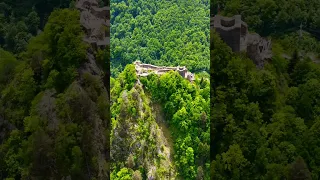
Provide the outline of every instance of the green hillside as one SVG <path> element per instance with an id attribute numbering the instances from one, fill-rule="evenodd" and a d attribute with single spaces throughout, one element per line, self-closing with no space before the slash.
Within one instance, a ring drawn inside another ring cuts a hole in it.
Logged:
<path id="1" fill-rule="evenodd" d="M 123 1 L 111 0 L 111 72 L 113 77 L 111 81 L 111 105 L 112 123 L 111 144 L 111 179 L 144 179 L 148 178 L 169 179 L 210 179 L 209 143 L 210 139 L 209 124 L 209 81 L 208 74 L 210 65 L 209 56 L 209 1 L 180 0 L 176 1 L 158 0 L 159 1 L 131 0 Z M 196 73 L 196 82 L 190 82 L 182 77 L 178 72 L 171 71 L 160 76 L 153 74 L 146 77 L 137 77 L 135 67 L 132 63 L 137 60 L 146 63 L 161 66 L 186 66 L 191 73 Z"/>
<path id="2" fill-rule="evenodd" d="M 230 48 L 224 43 L 215 32 L 210 32 L 213 39 L 211 53 L 211 126 L 211 178 L 217 179 L 319 179 L 319 156 L 320 141 L 318 137 L 319 133 L 319 100 L 320 65 L 318 64 L 320 43 L 308 29 L 319 29 L 319 1 L 302 1 L 288 0 L 274 1 L 236 0 L 222 1 L 211 1 L 212 5 L 220 5 L 221 14 L 231 16 L 240 13 L 250 29 L 264 36 L 271 36 L 273 57 L 261 70 L 257 69 L 251 60 L 242 55 L 232 53 Z M 299 30 L 299 24 L 303 24 L 301 36 Z M 217 6 L 212 6 L 212 10 L 217 11 Z"/>
<path id="3" fill-rule="evenodd" d="M 127 65 L 139 59 L 144 63 L 149 63 L 157 65 L 174 66 L 185 66 L 193 72 L 199 71 L 209 71 L 209 1 L 207 0 L 182 0 L 174 1 L 160 0 L 156 1 L 150 0 L 128 0 L 124 1 L 116 0 L 111 0 L 111 7 L 111 71 L 113 76 L 117 76 L 124 68 Z"/>
<path id="4" fill-rule="evenodd" d="M 187 179 L 202 178 L 209 179 L 210 165 L 209 159 L 210 125 L 209 118 L 209 80 L 206 78 L 198 78 L 195 82 L 191 83 L 176 72 L 171 71 L 161 76 L 153 74 L 147 77 L 137 78 L 134 65 L 127 65 L 124 71 L 116 79 L 112 79 L 111 83 L 112 121 L 111 146 L 111 170 L 113 179 L 120 179 L 126 177 L 129 179 L 138 173 L 145 177 L 156 177 L 163 179 L 170 176 L 170 179 L 182 178 Z"/>
<path id="5" fill-rule="evenodd" d="M 102 80 L 104 68 L 88 60 L 87 53 L 88 45 L 83 43 L 82 39 L 84 35 L 80 23 L 80 14 L 78 10 L 68 9 L 57 9 L 51 13 L 42 33 L 36 35 L 24 44 L 24 48 L 18 50 L 15 48 L 11 49 L 5 40 L 4 48 L 12 52 L 0 48 L 0 175 L 0 179 L 105 179 L 109 177 L 109 136 L 110 132 L 108 130 L 109 114 L 108 90 Z M 108 51 L 100 51 L 96 59 L 100 62 L 108 61 L 108 57 L 104 56 Z M 92 67 L 101 70 L 101 74 L 95 74 L 88 68 L 88 64 Z M 13 46 L 22 45 L 18 42 Z M 5 25 L 7 30 L 10 25 Z"/>

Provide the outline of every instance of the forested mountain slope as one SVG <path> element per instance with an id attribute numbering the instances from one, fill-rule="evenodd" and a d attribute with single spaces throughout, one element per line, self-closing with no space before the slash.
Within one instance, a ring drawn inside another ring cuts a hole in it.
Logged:
<path id="1" fill-rule="evenodd" d="M 61 8 L 73 8 L 75 4 L 75 0 L 26 0 L 20 1 L 6 0 L 2 0 L 0 3 L 0 46 L 6 50 L 15 53 L 19 53 L 25 50 L 28 43 L 32 36 L 36 36 L 39 32 L 43 30 L 47 22 L 50 15 L 53 10 Z M 109 5 L 110 0 L 98 0 L 100 6 Z"/>
<path id="2" fill-rule="evenodd" d="M 213 30 L 211 34 L 212 42 L 210 51 L 211 57 L 211 125 L 211 175 L 212 179 L 300 179 L 320 179 L 319 149 L 320 145 L 319 136 L 319 98 L 320 66 L 310 60 L 310 56 L 314 62 L 320 54 L 320 42 L 308 33 L 309 29 L 319 29 L 320 25 L 319 1 L 273 0 L 262 1 L 256 0 L 218 0 L 211 2 L 212 14 L 216 14 L 219 6 L 221 15 L 230 16 L 241 14 L 243 19 L 248 25 L 250 30 L 272 38 L 273 57 L 262 70 L 257 70 L 251 60 L 241 54 L 233 54 L 231 50 L 219 37 Z M 298 30 L 301 23 L 303 25 L 301 34 Z"/>
<path id="3" fill-rule="evenodd" d="M 192 72 L 209 71 L 209 1 L 200 1 L 182 0 L 174 1 L 160 0 L 156 1 L 134 0 L 121 1 L 111 0 L 111 68 L 112 76 L 117 78 L 111 80 L 112 129 L 111 138 L 111 179 L 143 179 L 148 178 L 169 179 L 209 179 L 209 142 L 210 138 L 209 125 L 209 81 L 205 73 L 200 74 L 198 79 L 192 83 L 185 79 L 177 72 L 169 72 L 159 76 L 153 73 L 147 77 L 137 77 L 135 67 L 132 63 L 137 60 L 154 65 L 171 66 L 185 66 Z"/>
<path id="4" fill-rule="evenodd" d="M 108 92 L 102 81 L 103 69 L 94 59 L 103 62 L 108 61 L 107 51 L 99 51 L 93 60 L 87 57 L 88 45 L 82 42 L 83 33 L 80 24 L 80 16 L 79 11 L 70 9 L 52 11 L 43 32 L 32 38 L 26 46 L 26 50 L 14 55 L 0 48 L 0 125 L 1 129 L 0 136 L 0 179 L 105 179 L 109 178 L 108 167 L 109 135 L 108 128 L 109 111 Z M 99 70 L 98 74 L 92 72 L 88 65 Z"/>
<path id="5" fill-rule="evenodd" d="M 320 66 L 310 60 L 310 56 L 314 62 L 320 53 L 320 43 L 308 33 L 312 29 L 319 29 L 320 25 L 319 1 L 282 0 L 278 1 L 270 0 L 265 1 L 253 0 L 218 0 L 211 2 L 211 14 L 216 14 L 219 6 L 221 15 L 230 16 L 241 14 L 243 19 L 248 25 L 250 30 L 265 36 L 271 36 L 272 40 L 273 57 L 263 70 L 257 70 L 250 59 L 239 54 L 234 54 L 228 46 L 222 42 L 218 35 L 212 31 L 210 35 L 213 39 L 210 50 L 211 58 L 211 119 L 212 124 L 211 131 L 211 178 L 217 179 L 319 179 L 319 149 L 320 145 L 319 138 L 319 88 Z M 302 32 L 297 31 L 302 23 Z M 290 59 L 283 59 L 284 55 Z"/>
<path id="6" fill-rule="evenodd" d="M 241 55 L 232 53 L 230 48 L 222 41 L 216 33 L 212 31 L 211 60 L 211 119 L 212 123 L 211 136 L 211 152 L 212 156 L 211 175 L 213 179 L 283 179 L 319 179 L 320 156 L 319 151 L 320 146 L 319 135 L 320 115 L 319 108 L 320 66 L 311 61 L 308 57 L 299 58 L 297 49 L 289 61 L 282 57 L 282 52 L 289 52 L 286 47 L 273 42 L 273 59 L 261 70 L 257 70 L 251 60 Z"/>
<path id="7" fill-rule="evenodd" d="M 296 48 L 299 52 L 299 54 L 303 54 L 304 56 L 308 56 L 313 60 L 319 61 L 320 57 L 320 44 L 319 40 L 320 26 L 320 1 L 316 0 L 305 1 L 303 0 L 211 0 L 210 5 L 210 12 L 212 16 L 218 13 L 221 15 L 231 17 L 231 16 L 240 14 L 242 16 L 242 20 L 246 22 L 250 31 L 256 32 L 262 36 L 272 36 L 272 43 L 276 42 L 283 46 L 286 55 L 290 55 L 290 57 Z M 300 35 L 300 29 L 302 29 L 301 36 Z"/>
<path id="8" fill-rule="evenodd" d="M 316 30 L 320 30 L 320 1 L 316 0 L 307 0 L 309 1 L 301 0 L 211 0 L 211 14 L 218 14 L 218 7 L 220 7 L 220 11 L 223 15 L 232 16 L 240 13 L 243 17 L 244 21 L 248 24 L 250 29 L 264 36 L 276 33 L 286 33 L 286 31 L 291 29 L 298 30 L 301 23 L 302 23 L 304 28 L 308 28 Z"/>
<path id="9" fill-rule="evenodd" d="M 164 179 L 168 178 L 173 179 L 177 179 L 181 178 L 186 179 L 209 179 L 209 143 L 210 139 L 209 118 L 209 80 L 206 78 L 198 78 L 195 82 L 191 83 L 176 72 L 171 71 L 161 76 L 152 74 L 147 77 L 137 78 L 134 65 L 130 64 L 125 69 L 116 79 L 112 79 L 111 84 L 112 121 L 111 146 L 111 154 L 112 172 L 111 177 L 114 179 L 139 179 L 149 177 Z M 156 113 L 151 113 L 158 110 L 160 105 L 163 110 L 164 123 L 168 125 L 169 132 L 163 131 L 162 125 Z M 173 141 L 173 150 L 168 141 L 168 134 L 164 133 L 170 133 Z"/>
<path id="10" fill-rule="evenodd" d="M 112 75 L 115 76 L 125 68 L 126 64 L 132 63 L 138 59 L 144 63 L 150 63 L 155 65 L 178 66 L 176 65 L 185 66 L 192 72 L 199 71 L 209 71 L 209 0 L 179 0 L 175 1 L 161 0 L 128 0 L 124 1 L 120 0 L 111 0 L 111 67 Z"/>

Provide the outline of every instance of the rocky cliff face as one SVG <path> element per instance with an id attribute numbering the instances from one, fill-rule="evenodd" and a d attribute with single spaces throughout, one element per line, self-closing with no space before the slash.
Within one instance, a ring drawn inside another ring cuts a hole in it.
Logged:
<path id="1" fill-rule="evenodd" d="M 91 47 L 88 51 L 87 58 L 89 62 L 84 65 L 84 69 L 85 69 L 96 75 L 102 76 L 105 85 L 109 90 L 110 78 L 110 65 L 109 60 L 105 62 L 108 72 L 102 72 L 98 67 L 96 61 L 96 55 L 98 50 L 104 50 L 109 49 L 110 43 L 110 7 L 104 6 L 106 7 L 99 7 L 96 0 L 78 0 L 76 6 L 77 9 L 81 12 L 80 19 L 80 24 L 81 24 L 86 35 L 83 37 L 83 41 L 91 45 Z"/>
<path id="2" fill-rule="evenodd" d="M 110 27 L 110 8 L 108 7 L 104 7 L 100 8 L 96 0 L 79 0 L 76 5 L 77 6 L 75 7 L 81 11 L 81 15 L 80 22 L 84 29 L 85 29 L 86 35 L 84 38 L 84 41 L 90 44 L 95 48 L 104 48 L 108 45 L 110 44 L 110 37 L 107 33 L 107 28 Z"/>
<path id="3" fill-rule="evenodd" d="M 95 170 L 91 176 L 100 179 L 109 179 L 109 175 L 110 149 L 109 141 L 110 137 L 110 124 L 109 91 L 110 87 L 109 82 L 110 72 L 105 72 L 97 62 L 97 54 L 99 50 L 104 51 L 108 50 L 110 42 L 109 41 L 109 36 L 106 29 L 110 26 L 108 18 L 110 18 L 109 11 L 109 7 L 98 7 L 98 3 L 94 0 L 79 0 L 75 6 L 81 11 L 80 22 L 85 32 L 85 36 L 83 41 L 91 45 L 87 51 L 87 60 L 78 70 L 79 74 L 79 78 L 69 87 L 70 91 L 75 91 L 79 93 L 79 101 L 84 103 L 82 104 L 87 106 L 82 106 L 78 103 L 78 108 L 83 107 L 81 111 L 85 111 L 89 114 L 87 119 L 93 128 L 93 130 L 88 138 L 90 142 L 87 146 L 89 152 L 97 158 L 95 159 L 96 165 Z M 101 103 L 106 104 L 107 102 L 107 107 L 104 105 L 106 114 L 99 114 L 99 107 Z M 94 85 L 90 84 L 94 81 Z"/>
<path id="4" fill-rule="evenodd" d="M 119 112 L 113 124 L 111 139 L 111 163 L 118 168 L 129 168 L 135 170 L 139 169 L 139 167 L 143 167 L 148 180 L 161 178 L 171 179 L 175 179 L 176 175 L 176 172 L 173 161 L 173 150 L 169 146 L 161 127 L 158 124 L 156 120 L 156 115 L 152 113 L 154 111 L 151 101 L 144 91 L 140 84 L 136 83 L 134 87 L 130 91 L 124 90 L 121 94 L 117 102 L 113 105 L 113 109 L 119 109 Z M 129 163 L 132 156 L 135 159 L 133 164 Z M 124 165 L 119 165 L 119 163 L 123 163 Z"/>

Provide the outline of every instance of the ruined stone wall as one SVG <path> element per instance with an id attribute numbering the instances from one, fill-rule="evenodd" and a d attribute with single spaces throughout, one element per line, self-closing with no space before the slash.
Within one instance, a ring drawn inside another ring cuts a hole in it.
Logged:
<path id="1" fill-rule="evenodd" d="M 155 69 L 153 70 L 158 69 L 158 67 L 150 64 L 141 64 L 140 67 L 148 69 Z"/>
<path id="2" fill-rule="evenodd" d="M 194 74 L 188 71 L 186 67 L 165 67 L 163 66 L 161 67 L 149 64 L 143 64 L 139 61 L 134 61 L 136 72 L 138 76 L 147 76 L 152 73 L 154 73 L 158 75 L 161 75 L 165 73 L 173 70 L 174 71 L 178 71 L 179 74 L 184 78 L 188 79 L 189 81 L 193 81 L 194 79 Z M 151 72 L 148 71 L 152 70 L 151 71 Z"/>
<path id="3" fill-rule="evenodd" d="M 255 33 L 253 34 L 249 34 L 248 36 L 247 53 L 250 59 L 252 59 L 257 66 L 258 68 L 262 68 L 264 66 L 265 62 L 266 59 L 270 59 L 272 57 L 271 44 L 271 40 L 266 38 L 261 37 L 257 34 Z"/>
<path id="4" fill-rule="evenodd" d="M 183 77 L 187 77 L 184 75 L 186 75 L 186 71 L 184 70 L 178 70 L 179 74 Z"/>

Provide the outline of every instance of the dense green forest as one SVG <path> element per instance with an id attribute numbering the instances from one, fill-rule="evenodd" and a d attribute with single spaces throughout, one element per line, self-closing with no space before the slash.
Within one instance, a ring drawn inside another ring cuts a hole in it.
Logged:
<path id="1" fill-rule="evenodd" d="M 108 126 L 109 114 L 108 92 L 101 79 L 103 74 L 94 75 L 83 65 L 89 63 L 86 58 L 88 46 L 82 42 L 83 33 L 80 24 L 80 14 L 78 10 L 70 9 L 57 9 L 51 12 L 55 8 L 70 6 L 69 2 L 57 1 L 18 1 L 3 1 L 1 5 L 1 18 L 0 78 L 0 179 L 105 179 L 109 177 L 109 167 L 108 163 L 109 149 L 109 137 Z M 108 50 L 98 52 L 96 60 L 103 62 L 109 61 Z M 99 70 L 105 68 L 98 65 Z"/>
<path id="2" fill-rule="evenodd" d="M 183 0 L 171 1 L 161 0 L 157 1 L 149 0 L 111 0 L 111 57 L 111 72 L 113 76 L 117 76 L 122 71 L 126 65 L 138 60 L 144 63 L 149 63 L 157 65 L 176 66 L 178 65 L 185 66 L 193 72 L 208 71 L 210 66 L 209 57 L 209 0 Z"/>
<path id="3" fill-rule="evenodd" d="M 153 74 L 147 77 L 137 78 L 134 65 L 127 65 L 125 69 L 117 78 L 111 80 L 112 121 L 111 146 L 112 179 L 130 179 L 138 174 L 142 177 L 155 177 L 158 179 L 164 179 L 169 178 L 168 174 L 172 173 L 170 179 L 182 178 L 185 179 L 209 179 L 210 165 L 209 157 L 210 127 L 209 107 L 210 89 L 209 79 L 205 77 L 199 78 L 192 83 L 185 79 L 177 72 L 172 71 L 160 76 Z M 164 142 L 166 137 L 161 136 L 162 131 L 159 129 L 160 123 L 166 123 L 169 127 L 169 132 L 172 136 L 173 142 L 173 149 L 174 153 L 171 152 L 172 159 L 167 156 L 166 150 L 169 146 Z M 163 114 L 164 120 L 159 119 L 160 114 L 151 114 L 156 111 L 163 106 Z M 156 171 L 152 172 L 153 167 Z"/>
<path id="4" fill-rule="evenodd" d="M 305 28 L 317 29 L 318 31 L 320 28 L 320 1 L 318 0 L 251 0 L 211 0 L 211 14 L 217 14 L 218 8 L 218 4 L 220 8 L 220 12 L 224 15 L 231 16 L 237 14 L 241 14 L 245 21 L 249 26 L 249 28 L 264 36 L 271 34 L 281 34 L 286 33 L 290 31 L 299 29 L 301 22 Z"/>
<path id="5" fill-rule="evenodd" d="M 297 53 L 289 63 L 277 53 L 272 59 L 272 63 L 266 65 L 263 70 L 257 70 L 251 60 L 239 55 L 232 54 L 230 48 L 220 40 L 218 36 L 214 34 L 213 50 L 211 50 L 213 71 L 211 75 L 212 79 L 212 105 L 212 135 L 211 152 L 213 160 L 211 166 L 213 179 L 293 179 L 298 176 L 299 171 L 303 172 L 304 179 L 319 179 L 320 142 L 318 138 L 319 132 L 319 87 L 320 67 L 308 58 L 299 60 Z"/>
<path id="6" fill-rule="evenodd" d="M 209 107 L 210 87 L 208 75 L 209 69 L 209 1 L 189 0 L 168 1 L 164 0 L 155 1 L 145 0 L 129 0 L 125 1 L 111 0 L 111 72 L 113 77 L 111 81 L 111 112 L 112 120 L 111 145 L 111 179 L 144 179 L 148 178 L 167 179 L 210 179 L 209 143 L 210 139 Z M 155 65 L 168 66 L 186 66 L 190 72 L 197 73 L 195 82 L 190 82 L 182 77 L 178 72 L 171 71 L 160 76 L 152 74 L 147 77 L 137 77 L 135 67 L 132 63 L 137 60 Z"/>
<path id="7" fill-rule="evenodd" d="M 319 28 L 320 15 L 319 10 L 320 1 L 298 1 L 294 0 L 280 1 L 269 0 L 265 1 L 242 0 L 218 1 L 210 2 L 215 5 L 220 4 L 222 14 L 230 16 L 236 14 L 241 14 L 251 30 L 272 37 L 272 43 L 273 57 L 262 70 L 258 70 L 250 59 L 243 54 L 236 54 L 224 43 L 215 32 L 211 32 L 212 43 L 210 52 L 211 56 L 211 126 L 211 179 L 319 179 L 320 170 L 320 150 L 319 132 L 320 118 L 319 105 L 320 66 L 304 54 L 298 55 L 302 52 L 308 52 L 319 54 L 319 41 L 304 31 L 300 39 L 297 30 L 301 22 L 307 28 Z M 283 54 L 289 54 L 289 60 L 283 58 Z"/>
<path id="8" fill-rule="evenodd" d="M 320 14 L 320 1 L 316 0 L 304 1 L 306 0 L 212 0 L 210 6 L 212 16 L 213 15 L 218 13 L 218 6 L 222 16 L 232 16 L 238 14 L 242 15 L 242 20 L 246 22 L 250 31 L 258 32 L 262 36 L 272 36 L 274 42 L 279 42 L 282 47 L 286 50 L 286 53 L 292 54 L 295 48 L 297 48 L 305 54 L 312 53 L 320 60 Z M 302 25 L 303 35 L 300 39 L 298 30 L 300 29 L 300 25 Z M 314 37 L 315 37 L 319 40 L 317 41 Z"/>
<path id="9" fill-rule="evenodd" d="M 6 50 L 15 53 L 19 53 L 25 50 L 28 43 L 31 37 L 35 36 L 40 33 L 43 29 L 51 13 L 54 9 L 63 8 L 73 8 L 75 4 L 75 0 L 26 0 L 22 1 L 2 0 L 0 3 L 0 46 Z M 98 0 L 98 1 L 101 6 L 108 5 L 110 1 Z"/>

